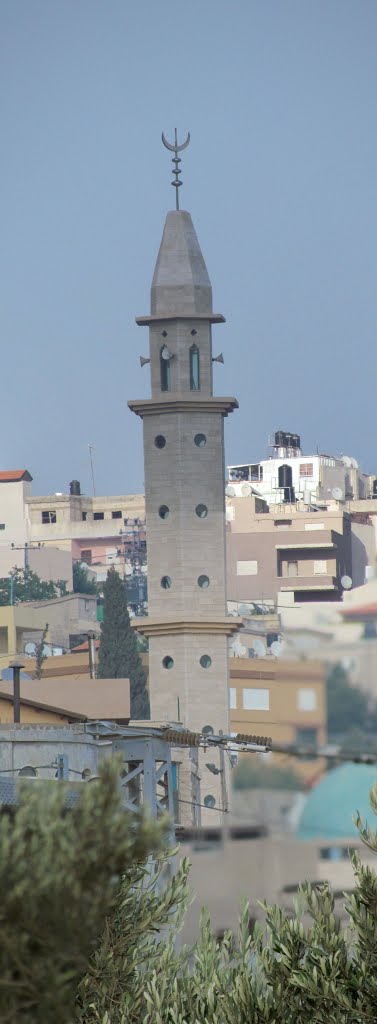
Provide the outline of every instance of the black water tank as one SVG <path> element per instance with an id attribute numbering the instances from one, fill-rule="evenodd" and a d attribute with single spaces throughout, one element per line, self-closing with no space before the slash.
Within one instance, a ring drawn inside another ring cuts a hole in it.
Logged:
<path id="1" fill-rule="evenodd" d="M 286 441 L 285 439 L 285 443 L 286 447 L 291 448 L 293 447 L 293 436 L 290 431 L 285 434 Z"/>
<path id="2" fill-rule="evenodd" d="M 80 483 L 78 480 L 74 480 L 70 482 L 70 495 L 79 496 L 80 496 L 81 492 Z"/>
<path id="3" fill-rule="evenodd" d="M 293 434 L 292 437 L 292 447 L 296 449 L 300 449 L 301 447 L 300 440 L 300 436 L 297 434 Z"/>
<path id="4" fill-rule="evenodd" d="M 377 479 L 374 479 L 373 484 L 373 497 L 374 499 L 377 498 Z"/>
<path id="5" fill-rule="evenodd" d="M 279 430 L 280 431 L 275 432 L 275 447 L 285 447 L 285 435 L 283 431 Z"/>
<path id="6" fill-rule="evenodd" d="M 295 502 L 295 494 L 292 482 L 292 468 L 285 464 L 281 464 L 278 469 L 278 488 L 283 490 L 283 502 Z"/>

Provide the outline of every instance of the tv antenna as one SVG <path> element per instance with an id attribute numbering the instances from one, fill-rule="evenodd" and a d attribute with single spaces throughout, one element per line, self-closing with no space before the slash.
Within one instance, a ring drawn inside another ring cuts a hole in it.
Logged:
<path id="1" fill-rule="evenodd" d="M 94 470 L 94 458 L 95 446 L 92 442 L 88 444 L 88 447 L 91 472 L 93 495 L 94 498 L 96 495 L 95 479 Z"/>

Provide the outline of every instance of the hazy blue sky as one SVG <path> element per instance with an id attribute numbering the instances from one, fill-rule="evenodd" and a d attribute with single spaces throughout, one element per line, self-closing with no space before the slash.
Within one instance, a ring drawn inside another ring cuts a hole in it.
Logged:
<path id="1" fill-rule="evenodd" d="M 140 370 L 139 355 L 147 352 L 147 331 L 134 325 L 134 315 L 148 313 L 150 283 L 166 211 L 174 205 L 169 155 L 160 143 L 160 132 L 191 131 L 192 144 L 183 156 L 182 206 L 191 212 L 213 284 L 215 308 L 226 316 L 227 325 L 214 328 L 214 349 L 224 351 L 225 367 L 215 367 L 216 392 L 237 395 L 241 409 L 226 421 L 227 462 L 255 460 L 265 455 L 268 434 L 278 427 L 300 432 L 307 453 L 314 449 L 355 455 L 366 470 L 376 472 L 376 378 L 377 0 L 94 0 L 0 0 L 1 259 L 0 263 L 1 395 L 2 433 L 0 468 L 28 467 L 34 477 L 34 494 L 66 489 L 74 476 L 90 491 L 88 441 L 96 444 L 97 493 L 125 493 L 143 487 L 142 423 L 127 410 L 127 399 L 148 395 L 148 368 Z"/>

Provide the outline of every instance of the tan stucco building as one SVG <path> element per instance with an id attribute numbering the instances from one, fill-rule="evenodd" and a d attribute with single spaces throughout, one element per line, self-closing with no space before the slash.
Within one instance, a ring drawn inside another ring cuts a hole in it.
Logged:
<path id="1" fill-rule="evenodd" d="M 237 602 L 269 599 L 275 603 L 280 592 L 292 593 L 295 600 L 306 601 L 338 600 L 342 591 L 341 579 L 352 574 L 351 548 L 351 516 L 336 502 L 324 509 L 312 510 L 292 504 L 284 504 L 271 508 L 261 499 L 249 494 L 245 497 L 226 497 L 227 536 L 227 569 L 228 599 Z"/>
<path id="2" fill-rule="evenodd" d="M 294 747 L 304 750 L 318 747 L 325 743 L 327 736 L 326 675 L 323 663 L 312 661 L 297 661 L 268 657 L 261 659 L 232 658 L 230 662 L 230 679 L 229 696 L 231 732 L 271 737 L 273 746 Z M 324 759 L 299 757 L 290 758 L 285 755 L 271 753 L 271 758 L 284 765 L 290 762 L 296 771 L 308 782 L 321 776 L 324 768 Z"/>

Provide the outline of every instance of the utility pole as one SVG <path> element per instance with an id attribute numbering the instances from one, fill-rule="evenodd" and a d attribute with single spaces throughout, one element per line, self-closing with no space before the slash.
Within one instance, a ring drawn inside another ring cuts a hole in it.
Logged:
<path id="1" fill-rule="evenodd" d="M 14 723 L 19 724 L 20 722 L 20 671 L 24 666 L 22 662 L 16 659 L 9 664 L 13 671 L 13 717 Z"/>
<path id="2" fill-rule="evenodd" d="M 96 658 L 95 653 L 95 632 L 91 631 L 87 633 L 88 639 L 89 663 L 90 678 L 93 679 L 96 677 L 96 667 L 95 662 Z"/>
<path id="3" fill-rule="evenodd" d="M 221 778 L 221 792 L 222 812 L 223 826 L 225 822 L 225 816 L 228 811 L 228 800 L 226 779 L 225 762 L 225 753 L 223 744 L 221 742 L 219 749 L 220 770 Z M 219 730 L 219 736 L 222 737 L 223 735 L 223 730 Z"/>

